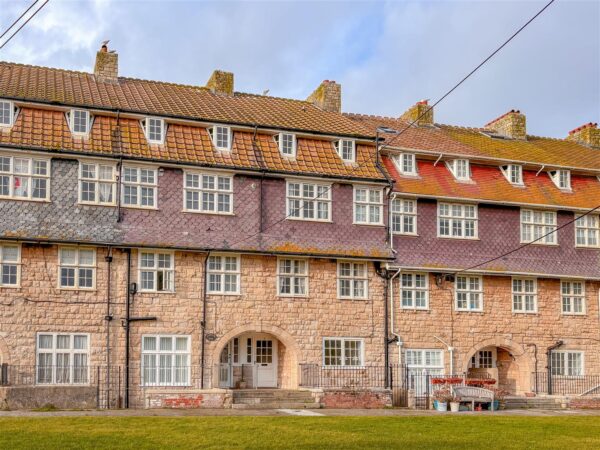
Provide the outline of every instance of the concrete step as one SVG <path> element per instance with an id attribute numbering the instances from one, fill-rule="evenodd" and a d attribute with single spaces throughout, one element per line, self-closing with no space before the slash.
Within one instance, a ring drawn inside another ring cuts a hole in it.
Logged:
<path id="1" fill-rule="evenodd" d="M 314 402 L 310 403 L 288 402 L 267 402 L 265 403 L 254 404 L 236 403 L 232 404 L 232 409 L 320 409 L 322 404 Z"/>
<path id="2" fill-rule="evenodd" d="M 312 395 L 309 391 L 286 390 L 287 391 L 277 390 L 268 391 L 260 390 L 246 390 L 242 391 L 233 391 L 233 400 L 242 399 L 258 398 L 265 399 L 312 399 Z"/>
<path id="3" fill-rule="evenodd" d="M 312 397 L 310 398 L 291 398 L 285 399 L 263 398 L 252 398 L 234 399 L 232 404 L 240 404 L 255 405 L 275 403 L 292 403 L 305 404 L 312 403 L 315 401 Z"/>
<path id="4" fill-rule="evenodd" d="M 505 409 L 536 409 L 555 410 L 562 409 L 561 403 L 563 403 L 562 399 L 554 398 L 547 398 L 540 397 L 536 398 L 507 398 L 505 401 Z"/>

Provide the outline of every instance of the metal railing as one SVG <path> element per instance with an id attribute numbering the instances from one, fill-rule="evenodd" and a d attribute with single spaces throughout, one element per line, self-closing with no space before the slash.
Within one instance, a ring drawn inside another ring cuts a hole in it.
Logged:
<path id="1" fill-rule="evenodd" d="M 533 372 L 531 383 L 537 393 L 543 393 L 551 395 L 600 395 L 600 375 L 587 375 L 575 376 L 553 375 L 549 377 L 548 372 Z"/>
<path id="2" fill-rule="evenodd" d="M 391 369 L 384 366 L 337 367 L 329 367 L 316 364 L 300 364 L 300 380 L 299 384 L 301 387 L 322 388 L 358 389 L 375 388 L 385 388 L 387 379 L 389 385 L 389 371 L 386 376 L 386 371 Z"/>

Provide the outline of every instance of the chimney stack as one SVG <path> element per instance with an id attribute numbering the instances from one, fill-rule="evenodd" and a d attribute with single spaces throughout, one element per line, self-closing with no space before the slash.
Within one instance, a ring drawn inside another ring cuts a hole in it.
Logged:
<path id="1" fill-rule="evenodd" d="M 598 129 L 598 124 L 590 122 L 579 127 L 569 132 L 568 140 L 572 140 L 584 145 L 600 148 L 600 129 Z"/>
<path id="2" fill-rule="evenodd" d="M 230 72 L 227 72 L 219 70 L 215 70 L 212 74 L 206 85 L 209 90 L 214 93 L 227 95 L 231 96 L 234 92 L 234 74 Z"/>
<path id="3" fill-rule="evenodd" d="M 428 100 L 421 100 L 411 107 L 405 112 L 401 116 L 400 118 L 410 123 L 415 122 L 415 126 L 425 126 L 434 124 L 434 112 L 433 108 L 429 109 Z"/>
<path id="4" fill-rule="evenodd" d="M 94 75 L 98 81 L 109 82 L 118 82 L 118 54 L 113 51 L 108 50 L 108 41 L 103 41 L 101 48 L 97 53 L 94 70 Z"/>
<path id="5" fill-rule="evenodd" d="M 341 85 L 334 81 L 324 80 L 313 92 L 307 99 L 308 102 L 312 102 L 316 106 L 323 110 L 333 112 L 341 113 Z"/>
<path id="6" fill-rule="evenodd" d="M 484 128 L 492 130 L 499 135 L 516 140 L 527 140 L 526 123 L 526 117 L 518 110 L 513 110 L 510 111 L 486 124 Z"/>

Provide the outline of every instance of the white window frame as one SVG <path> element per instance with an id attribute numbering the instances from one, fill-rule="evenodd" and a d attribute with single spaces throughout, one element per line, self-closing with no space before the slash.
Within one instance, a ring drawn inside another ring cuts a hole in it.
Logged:
<path id="1" fill-rule="evenodd" d="M 586 315 L 586 284 L 585 280 L 561 280 L 560 287 L 561 309 L 561 313 L 564 315 L 580 315 L 578 316 Z M 581 311 L 575 311 L 575 300 L 580 300 L 581 304 Z M 581 289 L 580 293 L 575 293 L 574 286 L 576 284 L 581 284 Z M 566 286 L 568 288 L 568 292 L 564 291 Z M 565 306 L 569 307 L 565 311 Z"/>
<path id="2" fill-rule="evenodd" d="M 61 290 L 75 290 L 92 291 L 96 289 L 97 256 L 96 248 L 90 247 L 60 246 L 58 249 L 58 288 Z M 67 269 L 72 269 L 74 274 L 74 286 L 62 285 L 62 268 Z M 92 286 L 80 286 L 81 276 L 81 270 L 91 270 L 92 274 L 91 280 L 92 282 Z M 75 263 L 67 263 L 62 260 L 62 251 L 75 251 Z M 91 264 L 85 264 L 81 263 L 81 251 L 88 251 L 92 253 L 93 260 Z"/>
<path id="3" fill-rule="evenodd" d="M 400 308 L 410 310 L 429 310 L 429 273 L 423 272 L 402 272 L 399 277 Z M 425 305 L 417 306 L 417 293 L 421 293 L 424 295 Z M 417 279 L 424 279 L 424 285 L 417 286 Z M 409 297 L 404 294 L 410 293 L 410 305 L 405 303 L 405 295 L 407 301 Z M 408 285 L 404 282 L 410 279 L 410 285 Z"/>
<path id="4" fill-rule="evenodd" d="M 241 290 L 240 281 L 241 283 L 241 258 L 239 254 L 216 253 L 214 254 L 210 253 L 207 265 L 207 275 L 209 278 L 207 284 L 207 291 L 209 294 L 232 295 L 239 295 Z M 236 285 L 236 290 L 225 290 L 226 280 L 229 277 L 234 277 Z M 236 266 L 235 270 L 227 269 L 227 258 L 235 259 Z M 219 283 L 219 289 L 213 289 L 211 286 L 211 277 L 218 277 Z M 212 261 L 214 261 L 218 258 L 220 268 L 217 269 L 213 267 L 211 268 Z"/>
<path id="5" fill-rule="evenodd" d="M 568 191 L 572 191 L 571 184 L 571 174 L 569 170 L 563 169 L 559 169 L 552 171 L 548 172 L 551 179 L 557 187 L 561 190 Z"/>
<path id="6" fill-rule="evenodd" d="M 585 352 L 577 350 L 552 350 L 550 356 L 551 360 L 550 362 L 551 368 L 551 372 L 552 376 L 573 377 L 581 377 L 585 375 Z M 581 365 L 580 369 L 580 373 L 574 374 L 569 366 L 569 355 L 574 354 L 580 355 Z M 553 355 L 562 355 L 563 360 L 561 363 L 561 367 L 559 367 L 563 373 L 556 373 L 557 368 L 554 363 L 554 359 Z"/>
<path id="7" fill-rule="evenodd" d="M 89 385 L 90 381 L 90 333 L 51 332 L 38 332 L 36 335 L 36 360 L 35 375 L 36 385 Z M 40 364 L 40 355 L 51 355 L 50 375 L 51 381 L 45 383 L 45 376 L 41 382 L 40 373 L 46 365 Z M 74 363 L 75 355 L 85 355 L 86 362 L 86 366 L 78 366 L 83 369 L 79 375 L 83 375 L 85 381 L 79 382 L 75 382 L 75 371 L 77 366 Z M 52 349 L 44 349 L 40 348 L 40 336 L 52 336 Z M 58 336 L 69 336 L 69 340 L 70 344 L 68 349 L 57 349 Z M 74 349 L 75 336 L 86 338 L 87 349 Z M 65 355 L 69 355 L 69 366 L 58 366 L 57 359 L 58 354 Z M 63 367 L 68 368 L 68 382 L 61 381 L 59 370 Z"/>
<path id="8" fill-rule="evenodd" d="M 138 281 L 139 291 L 145 293 L 160 293 L 170 294 L 175 293 L 175 253 L 171 251 L 144 249 L 140 249 L 138 252 Z M 149 272 L 153 273 L 153 288 L 144 288 L 143 281 L 142 272 Z M 163 271 L 163 286 L 165 280 L 170 278 L 170 286 L 166 289 L 158 290 L 158 273 Z M 144 254 L 153 254 L 153 267 L 142 267 L 142 259 Z M 159 267 L 159 255 L 170 255 L 171 267 Z"/>
<path id="9" fill-rule="evenodd" d="M 469 368 L 473 368 L 490 369 L 497 368 L 497 349 L 494 347 L 485 347 L 475 352 L 471 358 L 469 362 Z M 482 364 L 482 360 L 486 360 L 488 357 L 488 355 L 484 355 L 484 353 L 489 353 L 490 364 Z"/>
<path id="10" fill-rule="evenodd" d="M 335 149 L 342 161 L 347 162 L 354 163 L 356 160 L 356 141 L 352 139 L 340 139 L 334 143 Z M 346 144 L 350 144 L 351 148 L 350 150 L 352 154 L 352 158 L 344 158 L 344 148 Z"/>
<path id="11" fill-rule="evenodd" d="M 409 235 L 416 236 L 418 232 L 417 230 L 418 204 L 417 199 L 394 197 L 391 203 L 391 225 L 393 234 L 402 235 Z M 411 227 L 413 231 L 406 231 Z"/>
<path id="12" fill-rule="evenodd" d="M 575 225 L 575 247 L 594 248 L 600 248 L 600 215 L 591 214 L 585 216 L 581 215 L 576 218 Z M 595 239 L 595 245 L 593 242 Z M 580 237 L 582 238 L 580 242 Z"/>
<path id="13" fill-rule="evenodd" d="M 93 121 L 90 112 L 87 110 L 78 108 L 74 108 L 69 111 L 66 115 L 68 120 L 69 128 L 72 134 L 76 136 L 89 136 Z M 85 127 L 86 127 L 85 131 L 75 131 L 75 117 L 76 113 L 85 113 Z"/>
<path id="14" fill-rule="evenodd" d="M 185 170 L 183 176 L 183 211 L 192 213 L 226 215 L 233 215 L 234 189 L 233 185 L 234 181 L 234 175 L 227 173 L 222 173 L 201 171 L 191 171 Z M 219 211 L 219 200 L 220 196 L 227 196 L 229 199 L 229 211 Z M 188 194 L 196 194 L 198 199 L 191 199 L 192 203 L 198 201 L 198 209 L 194 208 L 188 208 Z M 213 209 L 205 209 L 204 195 L 206 194 L 212 198 Z M 205 178 L 213 178 L 213 187 L 204 188 L 204 182 Z M 221 179 L 227 179 L 229 184 L 229 189 L 223 189 L 219 187 Z M 197 177 L 197 186 L 188 185 L 189 177 Z"/>
<path id="15" fill-rule="evenodd" d="M 407 369 L 414 375 L 443 375 L 445 372 L 445 360 L 444 362 L 445 351 L 441 349 L 421 348 L 411 348 L 405 350 L 405 358 Z M 439 363 L 434 363 L 431 357 L 431 354 L 436 354 L 439 358 Z M 418 354 L 418 358 L 414 357 Z"/>
<path id="16" fill-rule="evenodd" d="M 209 134 L 214 147 L 218 150 L 223 151 L 231 151 L 232 147 L 233 134 L 232 129 L 230 126 L 218 124 L 215 124 L 209 128 L 208 127 Z M 227 141 L 227 146 L 218 145 L 219 141 L 218 136 L 224 130 L 226 131 Z"/>
<path id="17" fill-rule="evenodd" d="M 337 265 L 337 276 L 338 280 L 337 285 L 337 293 L 338 299 L 347 300 L 367 300 L 369 297 L 369 267 L 367 262 L 360 262 L 345 260 L 338 260 Z M 342 295 L 342 283 L 345 281 L 349 282 L 350 295 Z M 342 268 L 343 265 L 350 265 L 350 274 L 344 274 Z M 362 284 L 362 295 L 357 295 L 356 291 L 361 282 Z M 362 274 L 359 268 L 358 272 L 357 267 L 362 267 Z"/>
<path id="18" fill-rule="evenodd" d="M 158 209 L 157 203 L 158 193 L 158 169 L 154 167 L 139 165 L 124 164 L 121 170 L 121 205 L 125 208 L 129 208 L 150 209 L 154 210 Z M 152 190 L 152 205 L 142 205 L 142 192 L 145 190 Z M 126 203 L 126 188 L 134 189 L 136 194 L 136 203 Z M 153 182 L 142 181 L 142 172 L 145 171 L 153 173 Z M 125 173 L 129 170 L 134 170 L 136 174 L 136 181 L 129 181 Z"/>
<path id="19" fill-rule="evenodd" d="M 437 238 L 462 239 L 475 240 L 479 239 L 478 232 L 478 224 L 479 220 L 478 215 L 478 205 L 474 204 L 453 203 L 445 202 L 438 202 L 437 209 Z M 442 234 L 442 222 L 448 220 L 448 234 Z M 466 236 L 467 225 L 472 223 L 473 236 Z M 473 208 L 474 214 L 472 217 L 466 215 L 467 208 Z M 442 214 L 442 211 L 446 206 L 448 210 L 448 214 Z M 460 214 L 456 215 L 455 212 L 456 207 L 460 210 Z M 454 234 L 455 230 L 459 230 L 461 234 Z M 459 224 L 459 226 L 455 227 L 455 224 Z"/>
<path id="20" fill-rule="evenodd" d="M 280 152 L 283 156 L 291 158 L 295 158 L 297 153 L 297 139 L 295 133 L 282 132 L 274 136 L 276 143 L 277 141 L 278 147 Z M 284 146 L 286 142 L 286 138 L 288 138 L 291 137 L 291 150 L 290 148 L 291 154 L 284 151 L 285 150 Z"/>
<path id="21" fill-rule="evenodd" d="M 365 366 L 365 343 L 363 338 L 347 337 L 324 337 L 322 341 L 322 367 L 326 369 L 331 368 L 360 368 Z M 340 349 L 340 364 L 327 364 L 326 347 L 326 341 L 337 341 L 341 344 Z M 360 350 L 358 356 L 360 360 L 358 364 L 347 364 L 346 357 L 346 345 L 351 342 L 360 343 Z"/>
<path id="22" fill-rule="evenodd" d="M 116 203 L 116 194 L 117 176 L 116 165 L 111 162 L 104 162 L 84 160 L 79 160 L 78 175 L 78 200 L 79 204 L 105 206 L 114 206 Z M 94 201 L 83 200 L 83 183 L 93 183 L 95 187 L 94 186 L 95 197 Z M 100 201 L 100 185 L 109 185 L 111 190 L 111 202 Z M 83 177 L 83 171 L 84 165 L 93 165 L 94 167 L 95 177 Z M 104 169 L 110 168 L 112 173 L 112 179 L 100 178 L 100 172 L 101 168 Z"/>
<path id="23" fill-rule="evenodd" d="M 148 116 L 140 121 L 144 134 L 149 144 L 157 144 L 161 145 L 164 144 L 165 139 L 167 131 L 167 123 L 163 118 L 151 116 Z M 151 138 L 150 134 L 150 130 L 151 122 L 154 123 L 155 121 L 160 123 L 160 139 Z"/>
<path id="24" fill-rule="evenodd" d="M 191 335 L 155 334 L 143 334 L 141 338 L 141 344 L 140 385 L 145 387 L 158 386 L 191 386 Z M 161 339 L 171 339 L 171 350 L 160 350 L 160 343 Z M 154 338 L 156 346 L 154 350 L 149 350 L 144 347 L 146 338 Z M 171 360 L 171 364 L 167 367 L 163 369 L 160 363 L 160 356 L 170 356 Z M 178 339 L 186 338 L 186 350 L 176 350 L 176 343 Z M 145 356 L 155 356 L 155 365 L 147 368 Z M 185 356 L 187 364 L 184 366 L 177 366 L 176 361 L 178 356 Z M 146 374 L 146 370 L 154 372 L 155 382 L 149 382 Z M 169 374 L 171 381 L 164 382 L 160 382 L 161 372 L 165 374 Z M 186 380 L 179 382 L 176 381 L 178 370 L 181 370 L 180 377 L 183 373 Z"/>
<path id="25" fill-rule="evenodd" d="M 408 176 L 418 176 L 418 168 L 415 154 L 403 152 L 399 154 L 392 157 L 392 161 L 393 161 L 396 168 L 401 175 Z"/>
<path id="26" fill-rule="evenodd" d="M 292 179 L 286 180 L 286 219 L 305 221 L 332 222 L 332 184 L 326 184 L 309 181 Z M 318 218 L 321 204 L 327 207 L 327 218 Z M 292 195 L 290 191 L 291 185 L 299 185 L 298 194 Z M 313 191 L 313 196 L 309 195 L 305 196 L 305 188 L 311 188 Z M 313 211 L 313 217 L 304 217 L 309 211 Z M 291 203 L 297 203 L 298 207 L 293 207 Z M 294 215 L 297 210 L 298 216 Z M 309 209 L 307 206 L 313 206 Z"/>
<path id="27" fill-rule="evenodd" d="M 538 313 L 538 285 L 537 278 L 525 277 L 512 277 L 511 282 L 512 313 L 533 314 Z M 527 309 L 527 299 L 529 296 L 533 301 L 533 309 Z M 527 291 L 526 286 L 529 283 L 533 283 L 533 291 Z M 517 306 L 517 299 L 521 305 L 519 309 Z M 518 284 L 520 282 L 520 289 L 516 289 Z"/>
<path id="28" fill-rule="evenodd" d="M 470 162 L 468 159 L 460 158 L 445 162 L 446 166 L 457 181 L 466 182 L 471 181 L 471 173 Z"/>
<path id="29" fill-rule="evenodd" d="M 523 167 L 518 164 L 507 164 L 509 165 L 502 166 L 501 170 L 503 174 L 509 183 L 515 186 L 524 186 L 523 175 Z"/>
<path id="30" fill-rule="evenodd" d="M 475 312 L 482 312 L 484 308 L 484 294 L 483 277 L 476 275 L 457 275 L 454 285 L 454 293 L 455 309 L 456 311 Z M 463 293 L 466 294 L 467 307 L 459 307 L 459 293 Z M 466 289 L 458 289 L 459 278 L 466 278 Z M 478 303 L 478 307 L 472 307 L 471 304 L 474 295 L 478 295 L 479 300 Z M 478 280 L 479 289 L 471 289 L 471 283 L 474 279 Z"/>
<path id="31" fill-rule="evenodd" d="M 14 244 L 6 242 L 0 242 L 0 288 L 19 288 L 21 281 L 21 244 Z M 4 283 L 4 277 L 5 271 L 12 271 L 12 267 L 15 267 L 16 283 L 12 284 Z M 5 250 L 7 248 L 17 248 L 17 256 L 16 260 L 10 259 L 6 259 Z M 11 269 L 7 269 L 7 267 L 11 267 Z"/>
<path id="32" fill-rule="evenodd" d="M 282 297 L 307 297 L 309 294 L 309 260 L 305 258 L 279 257 L 277 260 L 277 296 Z M 281 290 L 282 278 L 290 278 L 290 293 L 282 293 Z M 304 279 L 304 293 L 296 293 L 295 290 L 296 280 L 301 278 Z M 305 269 L 304 273 L 295 273 L 295 267 L 296 263 L 301 261 L 305 263 Z M 291 272 L 283 272 L 281 269 L 281 263 L 285 261 L 291 261 Z"/>
<path id="33" fill-rule="evenodd" d="M 0 190 L 0 199 L 20 200 L 42 202 L 50 202 L 51 174 L 51 159 L 47 158 L 25 155 L 19 155 L 4 153 L 0 153 L 0 158 L 4 159 L 8 159 L 8 171 L 3 164 L 0 164 L 0 178 L 8 180 L 8 195 L 3 194 Z M 16 177 L 20 180 L 26 179 L 27 183 L 27 196 L 15 195 L 15 181 Z M 34 197 L 34 181 L 45 180 L 45 197 Z M 15 173 L 15 160 L 27 161 L 27 173 Z M 45 164 L 45 173 L 35 173 L 39 169 L 35 166 L 40 163 Z"/>
<path id="34" fill-rule="evenodd" d="M 370 186 L 358 185 L 353 185 L 353 223 L 359 225 L 371 225 L 380 226 L 384 225 L 384 192 L 383 188 Z M 359 221 L 357 217 L 357 211 L 358 207 L 366 207 L 366 221 Z M 373 208 L 377 208 L 379 211 L 379 221 L 375 222 L 371 220 L 371 213 Z M 358 191 L 366 191 L 366 200 L 357 200 L 357 195 Z M 379 192 L 379 201 L 371 201 L 371 192 Z"/>
<path id="35" fill-rule="evenodd" d="M 520 235 L 521 243 L 532 243 L 538 245 L 558 245 L 557 231 L 557 215 L 556 211 L 528 209 L 522 208 L 520 212 Z M 533 241 L 549 233 L 551 233 L 542 240 Z M 536 221 L 536 217 L 542 217 L 542 222 Z M 552 217 L 552 223 L 547 222 L 548 217 Z M 525 235 L 529 234 L 530 239 Z"/>
<path id="36" fill-rule="evenodd" d="M 0 99 L 0 108 L 3 108 L 4 104 L 8 104 L 9 112 L 9 122 L 8 124 L 1 122 L 0 123 L 0 128 L 9 128 L 13 126 L 17 115 L 16 112 L 17 109 L 12 101 L 8 100 Z"/>

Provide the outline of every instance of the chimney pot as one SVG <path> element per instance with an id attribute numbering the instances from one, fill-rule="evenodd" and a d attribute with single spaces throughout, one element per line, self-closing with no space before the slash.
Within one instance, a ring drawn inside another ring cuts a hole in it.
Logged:
<path id="1" fill-rule="evenodd" d="M 598 129 L 598 124 L 590 122 L 570 131 L 567 139 L 592 147 L 600 148 L 600 129 Z"/>
<path id="2" fill-rule="evenodd" d="M 406 111 L 402 114 L 400 118 L 410 123 L 415 122 L 415 126 L 422 126 L 433 125 L 434 121 L 434 112 L 433 108 L 429 108 L 428 101 L 429 100 L 425 99 L 419 101 L 412 106 Z"/>
<path id="3" fill-rule="evenodd" d="M 212 74 L 206 85 L 206 87 L 214 93 L 221 94 L 229 95 L 233 95 L 234 91 L 234 73 L 219 70 L 215 70 Z"/>
<path id="4" fill-rule="evenodd" d="M 521 110 L 511 109 L 510 111 L 486 124 L 484 127 L 491 130 L 500 135 L 509 138 L 519 140 L 527 140 L 526 121 L 526 116 L 519 111 Z"/>
<path id="5" fill-rule="evenodd" d="M 341 113 L 341 85 L 331 80 L 324 80 L 313 92 L 307 99 L 307 101 L 312 103 L 321 109 L 327 111 Z"/>
<path id="6" fill-rule="evenodd" d="M 96 55 L 96 59 L 94 69 L 94 74 L 97 80 L 104 82 L 118 82 L 118 54 L 113 51 L 108 53 L 108 41 L 105 41 Z"/>

